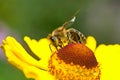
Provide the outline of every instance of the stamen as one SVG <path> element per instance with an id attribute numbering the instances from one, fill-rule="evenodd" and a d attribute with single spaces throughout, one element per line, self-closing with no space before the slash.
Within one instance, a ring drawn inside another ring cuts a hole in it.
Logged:
<path id="1" fill-rule="evenodd" d="M 60 49 L 52 55 L 50 60 L 49 61 L 49 72 L 56 77 L 56 80 L 100 80 L 100 71 L 98 63 L 95 57 L 93 52 L 87 47 L 83 44 L 71 43 L 73 44 L 69 44 L 61 49 Z"/>

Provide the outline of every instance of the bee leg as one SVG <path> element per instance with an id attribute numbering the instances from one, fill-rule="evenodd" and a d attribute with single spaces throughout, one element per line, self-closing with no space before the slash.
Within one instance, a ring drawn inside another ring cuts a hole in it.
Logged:
<path id="1" fill-rule="evenodd" d="M 52 51 L 51 47 L 52 43 L 51 43 L 50 42 L 49 46 L 51 53 Z"/>
<path id="2" fill-rule="evenodd" d="M 50 46 L 54 44 L 50 43 L 49 46 L 51 52 L 53 52 L 52 47 L 51 49 L 52 46 Z M 57 46 L 54 46 L 56 48 L 57 52 L 58 50 Z"/>

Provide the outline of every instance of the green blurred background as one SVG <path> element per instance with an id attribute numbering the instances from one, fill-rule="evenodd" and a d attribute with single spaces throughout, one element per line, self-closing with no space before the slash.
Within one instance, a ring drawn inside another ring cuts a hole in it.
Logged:
<path id="1" fill-rule="evenodd" d="M 120 43 L 120 36 L 119 38 L 120 30 L 120 1 L 118 0 L 73 0 L 49 0 L 51 1 L 45 0 L 0 0 L 0 42 L 8 35 L 14 36 L 18 41 L 23 42 L 23 40 L 22 40 L 25 35 L 30 36 L 30 37 L 38 40 L 39 39 L 43 37 L 45 37 L 50 33 L 56 28 L 60 26 L 72 16 L 76 11 L 80 9 L 79 15 L 78 13 L 75 23 L 71 26 L 79 30 L 87 36 L 90 35 L 94 36 L 96 39 L 98 44 L 103 43 L 107 44 L 114 43 Z M 0 80 L 27 80 L 21 71 L 18 70 L 12 66 L 8 64 L 2 52 L 0 50 Z"/>

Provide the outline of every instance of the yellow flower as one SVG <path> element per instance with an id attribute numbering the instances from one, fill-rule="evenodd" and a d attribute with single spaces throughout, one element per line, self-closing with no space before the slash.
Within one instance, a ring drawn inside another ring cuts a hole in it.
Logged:
<path id="1" fill-rule="evenodd" d="M 40 59 L 37 59 L 29 53 L 28 52 L 23 46 L 12 37 L 10 36 L 9 36 L 4 40 L 3 41 L 3 45 L 2 43 L 1 47 L 4 51 L 7 58 L 10 63 L 15 66 L 19 69 L 22 70 L 27 78 L 32 78 L 36 80 L 79 80 L 77 79 L 84 80 L 119 80 L 120 64 L 119 66 L 120 56 L 120 46 L 119 44 L 111 45 L 106 45 L 102 44 L 100 45 L 96 48 L 96 40 L 91 36 L 87 37 L 87 41 L 85 45 L 83 44 L 70 44 L 61 49 L 57 51 L 56 50 L 53 46 L 49 46 L 51 42 L 46 38 L 41 39 L 38 41 L 30 38 L 26 36 L 24 39 L 27 44 L 32 52 L 35 53 L 33 54 L 39 58 Z M 52 51 L 50 49 L 51 47 Z"/>

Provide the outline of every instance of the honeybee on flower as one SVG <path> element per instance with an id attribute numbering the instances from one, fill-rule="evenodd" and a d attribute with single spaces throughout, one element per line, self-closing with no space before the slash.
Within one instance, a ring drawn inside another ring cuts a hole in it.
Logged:
<path id="1" fill-rule="evenodd" d="M 76 18 L 74 15 L 70 20 L 66 21 L 63 25 L 59 27 L 54 30 L 53 31 L 52 33 L 47 36 L 47 38 L 51 40 L 51 44 L 50 45 L 52 44 L 56 49 L 61 48 L 65 46 L 65 44 L 76 43 L 81 43 L 85 44 L 86 42 L 86 38 L 80 31 L 73 28 L 71 28 L 65 29 L 70 26 L 74 23 L 74 22 Z"/>

